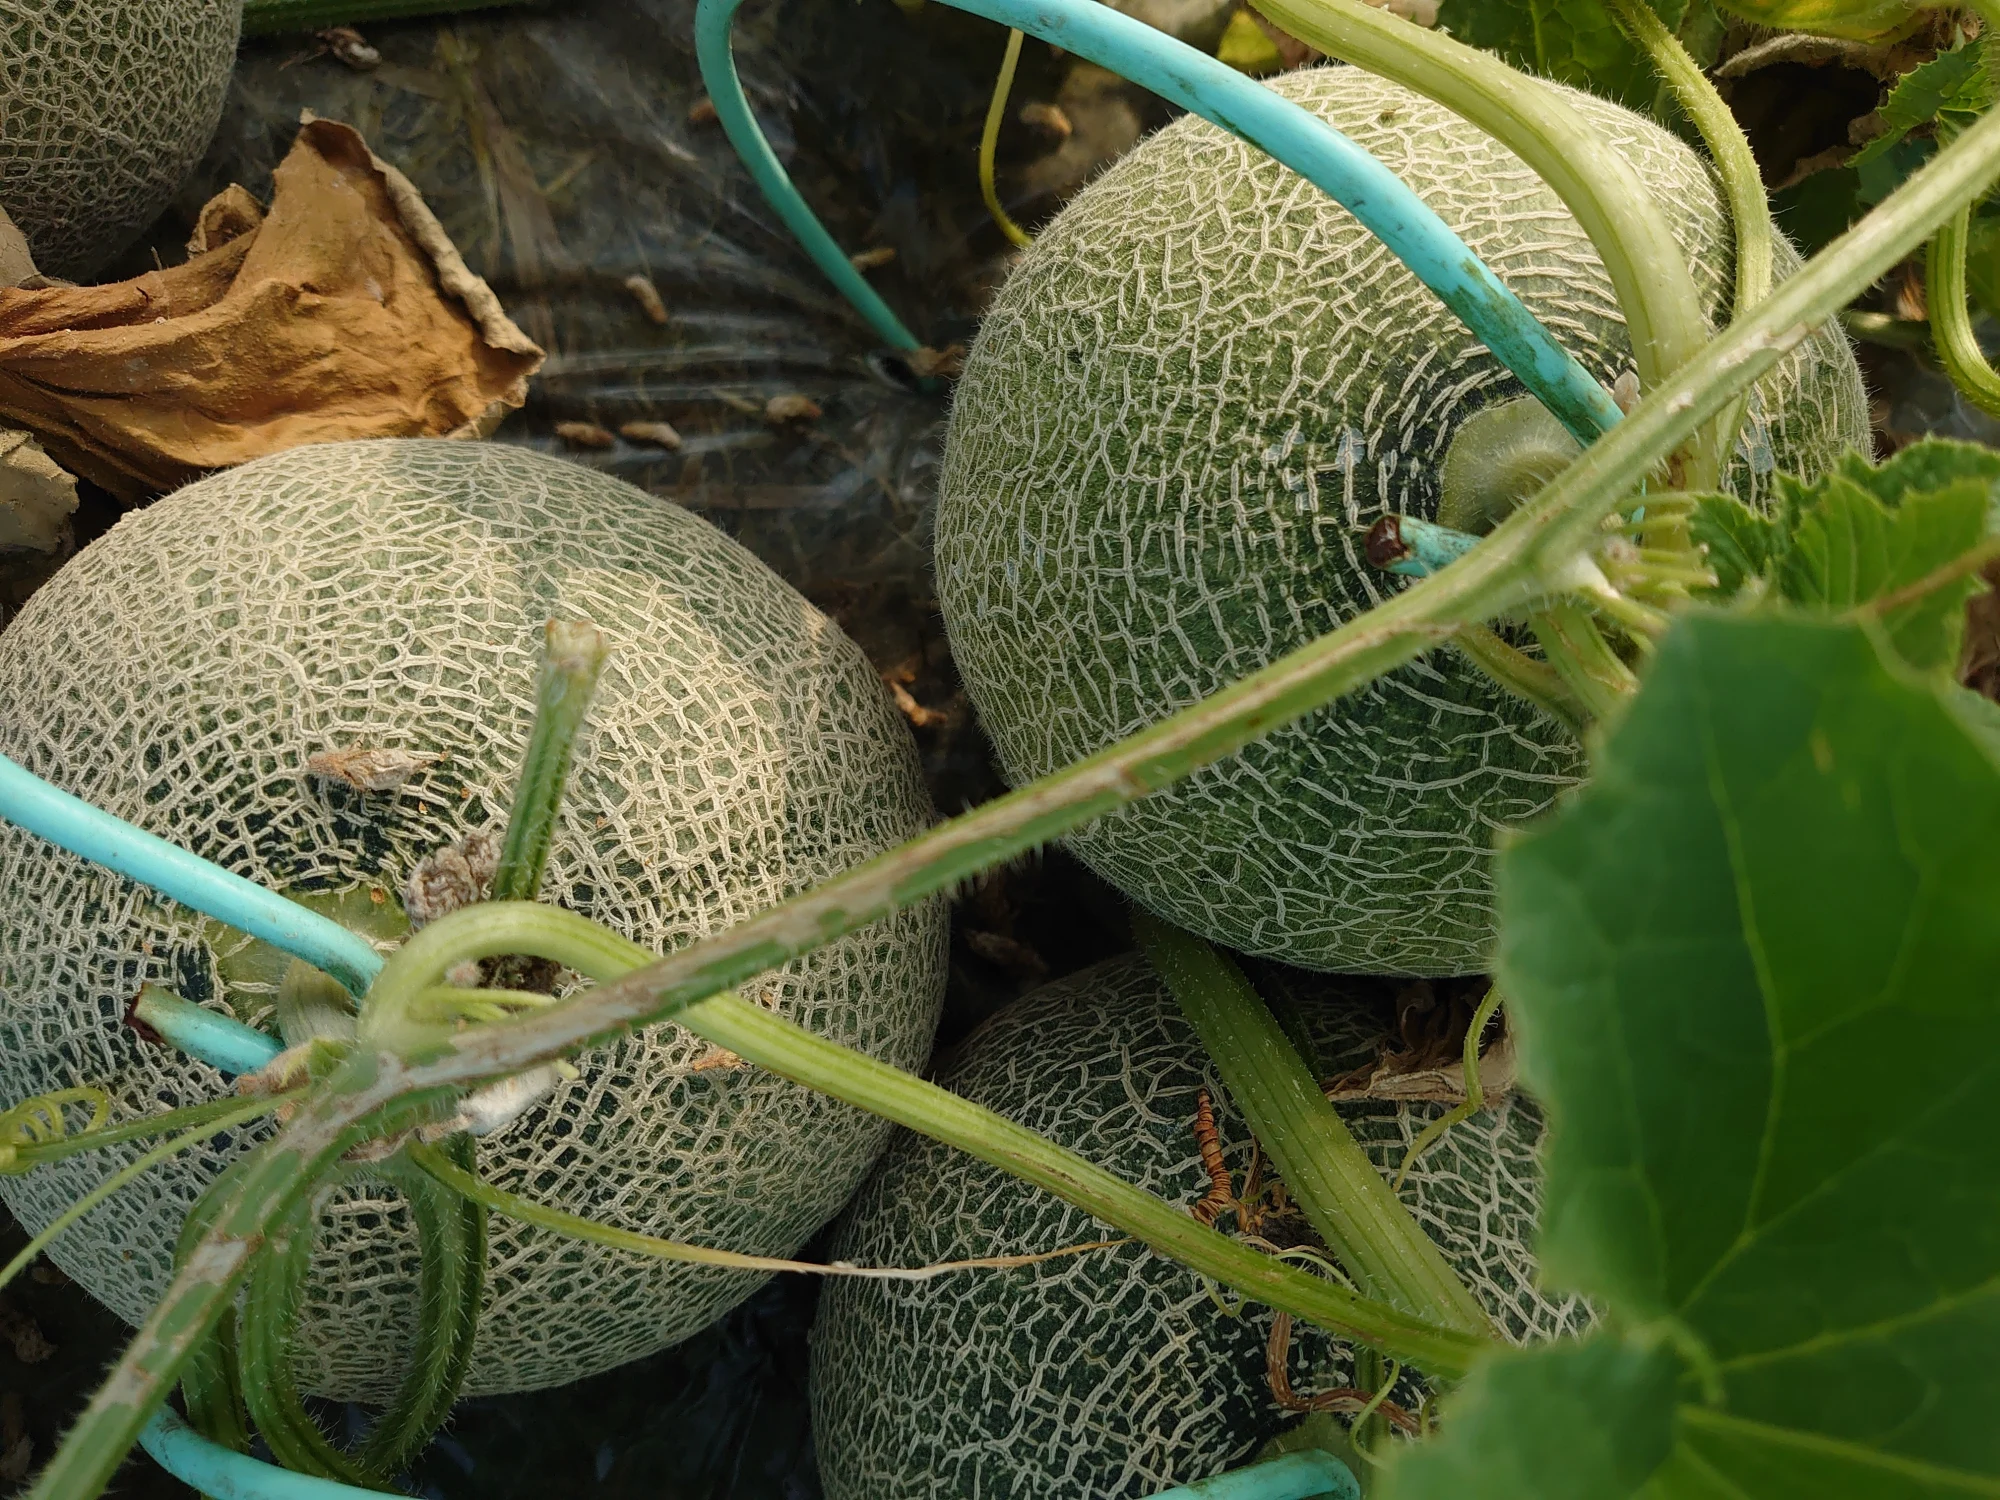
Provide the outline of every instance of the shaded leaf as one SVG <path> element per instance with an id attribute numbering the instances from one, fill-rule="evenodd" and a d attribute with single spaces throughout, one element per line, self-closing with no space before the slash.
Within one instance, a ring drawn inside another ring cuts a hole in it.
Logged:
<path id="1" fill-rule="evenodd" d="M 1548 1435 L 1604 1427 L 1616 1451 L 1588 1450 L 1598 1497 L 1916 1497 L 2000 1494 L 2000 1362 L 2000 1135 L 1990 1120 L 2000 1065 L 2000 777 L 1991 742 L 1969 730 L 1962 689 L 1907 675 L 1862 627 L 1787 617 L 1693 614 L 1668 633 L 1639 695 L 1603 745 L 1594 781 L 1556 817 L 1500 854 L 1501 967 L 1529 1084 L 1550 1113 L 1541 1267 L 1549 1285 L 1592 1295 L 1612 1328 L 1675 1329 L 1692 1362 L 1668 1396 L 1657 1370 L 1611 1337 L 1496 1358 L 1469 1383 L 1436 1446 L 1398 1466 L 1398 1500 L 1460 1500 L 1476 1494 L 1568 1495 L 1574 1452 Z M 1659 1410 L 1672 1409 L 1673 1445 L 1640 1482 L 1631 1477 L 1657 1449 Z"/>
<path id="2" fill-rule="evenodd" d="M 1523 70 L 1579 87 L 1639 109 L 1648 109 L 1660 92 L 1660 80 L 1645 53 L 1627 38 L 1601 0 L 1443 0 L 1437 23 L 1459 40 L 1498 54 Z M 1690 7 L 1688 0 L 1652 0 L 1653 8 L 1669 26 L 1680 26 Z M 1706 0 L 1695 0 L 1706 11 Z"/>
<path id="3" fill-rule="evenodd" d="M 1894 511 L 1844 477 L 1830 477 L 1821 484 L 1813 505 L 1801 516 L 1776 578 L 1783 597 L 1837 614 L 1914 585 L 1979 545 L 1985 536 L 1990 487 L 1978 481 L 1962 481 L 1947 488 L 1909 494 Z M 1882 621 L 1901 657 L 1920 670 L 1955 668 L 1964 631 L 1966 600 L 1979 585 L 1968 576 L 1885 613 Z"/>
<path id="4" fill-rule="evenodd" d="M 1382 1495 L 1387 1500 L 1450 1496 L 1450 1500 L 1517 1500 L 1592 1500 L 1634 1494 L 1667 1459 L 1672 1446 L 1678 1361 L 1664 1348 L 1602 1334 L 1533 1351 L 1510 1351 L 1486 1361 L 1450 1399 L 1448 1435 L 1418 1446 L 1391 1467 Z"/>
<path id="5" fill-rule="evenodd" d="M 1784 532 L 1774 520 L 1754 511 L 1731 495 L 1699 495 L 1689 529 L 1694 542 L 1707 547 L 1707 560 L 1718 581 L 1714 594 L 1723 597 L 1735 595 L 1750 581 L 1768 575 L 1784 545 Z"/>
<path id="6" fill-rule="evenodd" d="M 1888 155 L 1911 130 L 1942 120 L 1949 126 L 1961 127 L 1991 102 L 1992 94 L 1986 65 L 1987 41 L 1983 38 L 1941 54 L 1901 75 L 1877 112 L 1885 133 L 1872 140 L 1849 163 L 1860 170 Z"/>
<path id="7" fill-rule="evenodd" d="M 1718 584 L 1711 597 L 1738 596 L 1753 579 L 1762 579 L 1776 596 L 1813 610 L 1837 614 L 1916 585 L 2000 534 L 2000 454 L 1975 444 L 1930 439 L 1911 446 L 1877 466 L 1850 452 L 1812 486 L 1779 476 L 1777 515 L 1765 518 L 1727 496 L 1698 496 L 1690 532 L 1705 547 Z M 1903 659 L 1923 670 L 1956 667 L 1965 628 L 1965 602 L 1981 585 L 1969 576 L 1935 588 L 1887 613 L 1883 622 Z"/>

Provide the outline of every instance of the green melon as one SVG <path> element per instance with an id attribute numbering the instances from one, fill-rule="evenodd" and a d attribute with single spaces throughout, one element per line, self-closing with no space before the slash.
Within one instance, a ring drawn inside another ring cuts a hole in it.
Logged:
<path id="1" fill-rule="evenodd" d="M 1360 534 L 1385 513 L 1436 519 L 1445 452 L 1463 422 L 1524 390 L 1433 295 L 1327 196 L 1232 136 L 1192 116 L 1156 133 L 1079 194 L 1028 250 L 983 323 L 957 388 L 942 471 L 936 554 L 938 593 L 956 660 L 1009 780 L 1032 781 L 1182 708 L 1366 610 L 1399 586 L 1364 562 Z M 1160 915 L 1228 946 L 1323 970 L 1437 975 L 1481 968 L 1494 931 L 1487 855 L 1495 830 L 1534 817 L 1583 772 L 1582 750 L 1559 725 L 1505 694 L 1450 650 L 1439 650 L 1235 757 L 1072 836 L 1071 845 L 1095 869 Z M 1328 67 L 1286 76 L 1276 87 L 1339 127 L 1415 188 L 1596 376 L 1610 384 L 1630 366 L 1629 346 L 1608 279 L 1582 231 L 1551 191 L 1508 150 L 1438 105 L 1356 68 Z M 1868 437 L 1865 396 L 1845 338 L 1829 325 L 1763 379 L 1729 477 L 1738 494 L 1762 501 L 1774 467 L 1812 476 Z M 1571 92 L 1569 99 L 1635 167 L 1681 239 L 1712 317 L 1723 313 L 1732 272 L 1728 221 L 1708 167 L 1679 140 L 1620 107 Z"/>
<path id="2" fill-rule="evenodd" d="M 415 862 L 470 830 L 503 825 L 531 719 L 542 622 L 551 617 L 591 619 L 614 645 L 576 760 L 543 895 L 661 951 L 685 946 L 918 833 L 931 815 L 910 735 L 858 647 L 751 554 L 687 511 L 576 465 L 497 445 L 400 440 L 298 448 L 204 480 L 125 520 L 69 563 L 0 638 L 0 751 L 68 790 L 260 882 L 351 910 L 390 909 Z M 792 1254 L 854 1191 L 885 1138 L 879 1120 L 734 1061 L 669 1023 L 579 1058 L 583 1074 L 478 1149 L 484 1174 L 537 1200 L 653 1234 L 768 1254 Z M 109 1089 L 119 1118 L 214 1097 L 227 1087 L 214 1071 L 141 1041 L 120 1023 L 126 1002 L 147 979 L 252 1020 L 271 998 L 224 929 L 16 830 L 0 824 L 0 1101 L 79 1084 Z M 752 1291 L 761 1277 L 665 1263 L 564 1240 L 496 1216 L 471 1391 L 529 1389 L 582 1378 L 693 1333 Z M 302 1384 L 327 1395 L 374 1400 L 392 1392 L 416 1299 L 413 1229 L 394 1189 L 363 1184 L 330 1197 L 298 1352 Z M 826 1036 L 908 1069 L 926 1059 L 941 999 L 946 934 L 941 906 L 930 902 L 810 955 L 746 988 L 747 996 Z M 198 1193 L 248 1143 L 238 1139 L 151 1174 L 57 1242 L 55 1261 L 124 1317 L 137 1321 L 165 1287 L 176 1230 Z M 305 773 L 311 754 L 357 746 L 446 755 L 394 793 L 366 793 Z M 25 1225 L 41 1226 L 117 1164 L 104 1152 L 5 1181 L 6 1202 Z"/>
<path id="3" fill-rule="evenodd" d="M 0 202 L 25 235 L 43 272 L 81 280 L 96 273 L 158 214 L 206 149 L 219 118 L 235 57 L 243 0 L 0 0 Z"/>
<path id="4" fill-rule="evenodd" d="M 1291 1418 L 1272 1401 L 1264 1370 L 1269 1310 L 1225 1311 L 1201 1276 L 1135 1245 L 1008 1271 L 957 1271 L 923 1282 L 835 1280 L 825 1286 L 812 1341 L 811 1388 L 816 1448 L 828 1500 L 1123 1500 L 1206 1477 L 1248 1456 Z M 1240 1188 L 1250 1142 L 1177 1004 L 1142 957 L 1115 959 L 1026 996 L 980 1029 L 941 1080 L 956 1093 L 1023 1123 L 1127 1179 L 1191 1207 L 1208 1188 L 1191 1129 L 1202 1087 L 1217 1100 L 1218 1129 Z M 1541 1298 L 1528 1245 L 1539 1208 L 1538 1116 L 1518 1099 L 1457 1126 L 1413 1171 L 1403 1197 L 1510 1337 L 1549 1337 L 1588 1323 L 1584 1305 Z M 900 1133 L 836 1230 L 832 1257 L 857 1263 L 907 1265 L 1046 1250 L 1107 1235 L 1091 1216 L 964 1154 L 922 1137 Z M 1297 997 L 1324 1072 L 1338 1072 L 1375 1055 L 1383 1020 L 1325 981 Z M 1343 1104 L 1350 1126 L 1386 1173 L 1441 1105 Z M 1352 1359 L 1326 1336 L 1306 1329 L 1293 1342 L 1291 1377 L 1298 1390 L 1346 1384 Z"/>

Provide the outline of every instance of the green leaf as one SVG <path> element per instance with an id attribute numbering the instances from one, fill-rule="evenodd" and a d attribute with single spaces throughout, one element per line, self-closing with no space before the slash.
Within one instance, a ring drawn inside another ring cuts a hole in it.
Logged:
<path id="1" fill-rule="evenodd" d="M 1646 54 L 1627 38 L 1601 0 L 1442 0 L 1437 23 L 1457 40 L 1497 53 L 1523 70 L 1582 88 L 1637 109 L 1650 109 L 1660 92 L 1660 80 Z M 1679 27 L 1690 7 L 1687 0 L 1652 0 L 1652 7 L 1669 26 Z"/>
<path id="2" fill-rule="evenodd" d="M 1860 170 L 1888 155 L 1911 130 L 1940 121 L 1959 129 L 1992 101 L 1992 90 L 1986 67 L 1987 41 L 1983 38 L 1941 54 L 1901 75 L 1877 112 L 1885 133 L 1870 141 L 1849 163 Z"/>
<path id="3" fill-rule="evenodd" d="M 1572 804 L 1500 854 L 1501 973 L 1527 1083 L 1549 1112 L 1541 1266 L 1547 1283 L 1595 1298 L 1613 1333 L 1493 1360 L 1464 1388 L 1440 1438 L 1397 1468 L 1397 1500 L 1574 1494 L 1577 1449 L 1549 1440 L 1553 1431 L 1584 1442 L 1595 1496 L 1647 1498 L 2000 1496 L 2000 1133 L 1991 1124 L 2000 1060 L 2000 764 L 1961 714 L 1962 689 L 1907 674 L 1863 627 L 1786 616 L 1693 613 L 1664 639 L 1641 692 L 1603 745 L 1595 778 Z M 1651 1330 L 1688 1363 L 1670 1383 L 1649 1345 L 1617 1330 Z M 1655 1462 L 1663 1413 L 1671 1416 L 1673 1443 Z"/>
<path id="4" fill-rule="evenodd" d="M 1447 1497 L 1451 1500 L 1531 1496 L 1538 1500 L 1589 1500 L 1633 1494 L 1670 1456 L 1679 1361 L 1659 1346 L 1599 1335 L 1531 1351 L 1510 1351 L 1487 1360 L 1450 1399 L 1448 1437 L 1421 1444 L 1390 1468 L 1381 1500 Z"/>
<path id="5" fill-rule="evenodd" d="M 1894 511 L 1844 477 L 1830 476 L 1819 485 L 1815 504 L 1802 516 L 1778 571 L 1779 590 L 1788 599 L 1837 614 L 1911 586 L 1964 555 L 1985 538 L 1990 487 L 1968 480 L 1945 489 L 1910 494 Z M 1950 670 L 1957 664 L 1965 623 L 1964 603 L 1978 584 L 1968 576 L 1884 614 L 1883 624 L 1902 658 L 1917 668 Z"/>
<path id="6" fill-rule="evenodd" d="M 1879 466 L 1850 453 L 1811 487 L 1780 475 L 1778 515 L 1766 518 L 1726 496 L 1699 496 L 1690 527 L 1695 540 L 1705 545 L 1718 582 L 1713 597 L 1739 595 L 1753 578 L 1761 578 L 1776 596 L 1818 612 L 1839 614 L 1920 583 L 2000 533 L 2000 453 L 1969 443 L 1929 440 L 1911 446 Z M 1883 623 L 1903 659 L 1922 670 L 1950 670 L 1957 665 L 1965 624 L 1964 603 L 1980 585 L 1969 576 L 1937 587 L 1886 613 Z"/>
<path id="7" fill-rule="evenodd" d="M 1724 598 L 1735 594 L 1753 579 L 1768 575 L 1786 543 L 1782 528 L 1774 520 L 1752 510 L 1733 496 L 1715 494 L 1697 496 L 1695 512 L 1690 521 L 1692 539 L 1707 548 L 1707 562 L 1719 581 L 1713 593 Z"/>
<path id="8" fill-rule="evenodd" d="M 1975 443 L 1930 438 L 1906 447 L 1881 464 L 1872 464 L 1855 453 L 1850 452 L 1837 461 L 1834 472 L 1867 490 L 1886 505 L 1897 505 L 1910 493 L 1938 490 L 1965 481 L 1979 482 L 2000 497 L 2000 451 Z"/>

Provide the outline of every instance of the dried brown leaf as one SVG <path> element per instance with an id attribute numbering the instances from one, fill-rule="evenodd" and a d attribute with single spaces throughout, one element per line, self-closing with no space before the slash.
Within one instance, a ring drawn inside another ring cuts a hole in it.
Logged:
<path id="1" fill-rule="evenodd" d="M 481 436 L 522 401 L 544 354 L 506 315 L 488 285 L 469 270 L 414 187 L 346 125 L 308 118 L 276 176 L 274 201 L 262 221 L 176 267 L 103 287 L 0 290 L 0 419 L 32 430 L 62 466 L 129 501 L 174 487 L 199 474 L 307 443 L 385 436 Z M 227 192 L 203 219 L 219 235 L 241 223 L 243 199 Z"/>

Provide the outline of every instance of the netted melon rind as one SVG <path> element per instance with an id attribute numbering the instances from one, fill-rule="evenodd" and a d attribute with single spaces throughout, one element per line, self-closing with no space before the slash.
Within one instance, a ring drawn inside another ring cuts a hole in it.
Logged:
<path id="1" fill-rule="evenodd" d="M 1152 136 L 1088 187 L 1037 238 L 984 321 L 955 394 L 937 524 L 938 592 L 956 660 L 1011 782 L 1044 776 L 1226 685 L 1380 602 L 1400 585 L 1361 558 L 1360 534 L 1385 512 L 1436 518 L 1438 472 L 1456 424 L 1523 389 L 1436 298 L 1332 200 L 1233 136 L 1191 116 Z M 1442 648 L 1219 765 L 1081 830 L 1068 841 L 1098 872 L 1158 913 L 1226 945 L 1309 967 L 1363 973 L 1441 974 L 1479 971 L 1493 936 L 1487 856 L 1495 829 L 1532 819 L 1584 770 L 1572 737 Z M 1520 159 L 1438 105 L 1353 67 L 1293 73 L 1274 86 L 1332 121 L 1420 192 L 1593 373 L 1609 384 L 1630 365 L 1629 346 L 1609 281 L 1578 224 Z M 1774 465 L 1810 475 L 1867 438 L 1866 403 L 1851 350 L 1829 324 L 1762 381 L 1731 477 L 1739 493 L 1761 501 Z M 1569 99 L 1635 165 L 1686 247 L 1712 316 L 1722 314 L 1732 275 L 1728 222 L 1708 168 L 1678 139 L 1619 107 L 1572 92 Z"/>
<path id="2" fill-rule="evenodd" d="M 161 211 L 204 152 L 217 125 L 235 58 L 243 0 L 0 0 L 0 202 L 26 236 L 43 273 L 83 280 L 95 274 Z"/>
<path id="3" fill-rule="evenodd" d="M 814 1436 L 828 1500 L 1033 1500 L 1052 1496 L 1141 1497 L 1209 1475 L 1245 1457 L 1290 1419 L 1271 1401 L 1263 1370 L 1271 1314 L 1253 1305 L 1230 1317 L 1196 1274 L 1135 1246 L 1012 1270 L 958 1272 L 920 1283 L 839 1280 L 826 1284 L 812 1340 Z M 1113 959 L 1026 997 L 981 1028 L 941 1082 L 1173 1201 L 1193 1205 L 1207 1188 L 1191 1131 L 1199 1088 L 1208 1087 L 1238 1185 L 1248 1164 L 1249 1139 L 1171 996 L 1142 958 Z M 929 1139 L 900 1132 L 837 1229 L 831 1255 L 861 1264 L 908 1264 L 1041 1250 L 1109 1236 L 1105 1226 L 1034 1187 Z M 1583 1327 L 1589 1314 L 1577 1300 L 1548 1300 L 1535 1291 L 1529 1242 L 1540 1199 L 1533 1151 L 1541 1129 L 1532 1109 L 1517 1100 L 1460 1125 L 1415 1169 L 1403 1196 L 1512 1338 L 1546 1337 Z M 1373 1056 L 1383 1020 L 1333 986 L 1300 1005 L 1324 1066 L 1336 1071 Z M 1393 1173 L 1408 1143 L 1442 1106 L 1342 1106 L 1376 1164 Z M 1344 1349 L 1311 1329 L 1296 1335 L 1291 1371 L 1297 1388 L 1343 1384 L 1352 1367 Z"/>
<path id="4" fill-rule="evenodd" d="M 567 794 L 544 894 L 659 950 L 687 945 L 921 831 L 930 814 L 911 738 L 858 647 L 751 554 L 684 510 L 578 466 L 494 445 L 402 440 L 297 449 L 205 480 L 119 523 L 40 591 L 0 641 L 0 751 L 72 792 L 267 884 L 297 890 L 399 889 L 413 861 L 471 827 L 504 822 L 531 714 L 542 621 L 551 616 L 591 618 L 614 644 Z M 666 1024 L 580 1059 L 584 1075 L 479 1150 L 488 1177 L 541 1201 L 648 1232 L 762 1253 L 791 1254 L 852 1193 L 884 1139 L 876 1119 L 752 1068 L 725 1066 L 685 1030 Z M 125 1001 L 148 979 L 208 1003 L 263 1003 L 218 985 L 215 950 L 196 916 L 7 826 L 0 829 L 0 1101 L 77 1083 L 108 1087 L 121 1117 L 213 1097 L 227 1087 L 214 1072 L 147 1045 L 120 1024 Z M 549 1236 L 497 1217 L 472 1390 L 528 1389 L 577 1379 L 686 1337 L 748 1294 L 761 1278 L 652 1261 Z M 372 1399 L 388 1392 L 414 1315 L 414 1235 L 394 1194 L 362 1187 L 330 1201 L 299 1358 L 305 1383 L 326 1394 Z M 907 1068 L 926 1058 L 941 997 L 946 931 L 936 903 L 909 910 L 767 976 L 745 992 L 815 1031 Z M 138 1320 L 165 1285 L 177 1225 L 241 1140 L 196 1153 L 125 1191 L 57 1244 L 57 1263 L 127 1319 Z M 368 795 L 303 774 L 312 752 L 355 744 L 449 754 L 395 794 Z M 104 1152 L 6 1181 L 7 1204 L 32 1229 L 130 1156 Z"/>

